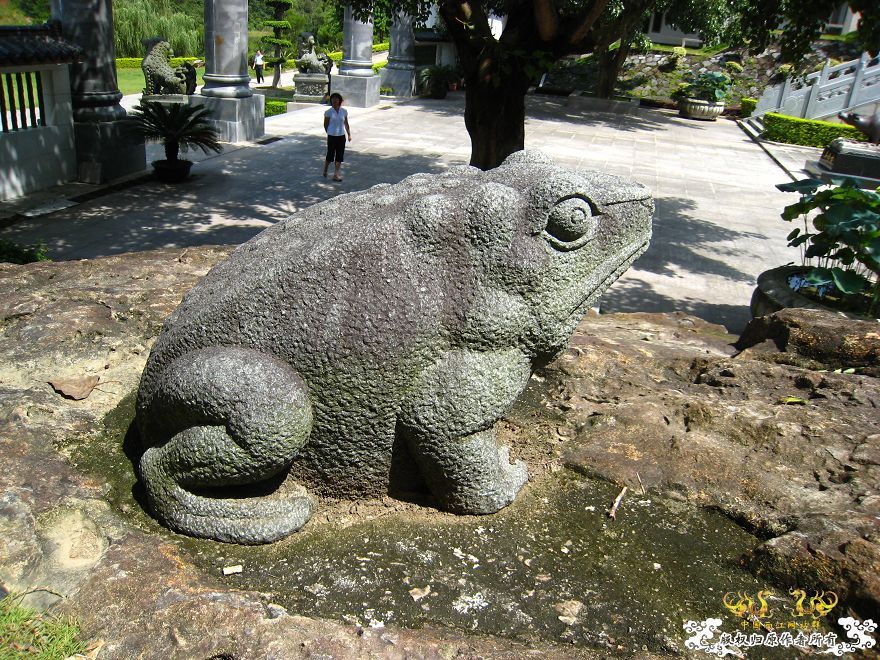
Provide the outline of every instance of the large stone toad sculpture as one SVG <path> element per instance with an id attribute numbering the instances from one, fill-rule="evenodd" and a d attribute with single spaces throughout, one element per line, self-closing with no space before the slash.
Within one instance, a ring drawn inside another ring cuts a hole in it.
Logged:
<path id="1" fill-rule="evenodd" d="M 437 175 L 417 174 L 398 184 L 340 196 L 304 210 L 246 242 L 191 290 L 168 320 L 149 357 L 138 393 L 137 420 L 145 448 L 139 472 L 155 514 L 171 528 L 187 534 L 240 543 L 267 543 L 299 529 L 313 513 L 313 501 L 304 487 L 325 497 L 370 497 L 426 485 L 442 508 L 459 513 L 488 514 L 509 504 L 528 478 L 523 462 L 510 463 L 507 449 L 496 446 L 494 426 L 525 388 L 534 367 L 546 363 L 563 348 L 586 311 L 648 245 L 654 203 L 645 187 L 607 174 L 565 172 L 540 154 L 519 152 L 490 172 L 462 166 Z"/>

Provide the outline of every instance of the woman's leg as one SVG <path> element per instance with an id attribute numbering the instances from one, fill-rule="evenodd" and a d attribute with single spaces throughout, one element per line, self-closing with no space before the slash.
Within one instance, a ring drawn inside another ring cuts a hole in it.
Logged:
<path id="1" fill-rule="evenodd" d="M 342 163 L 344 161 L 345 143 L 345 136 L 339 136 L 339 142 L 337 146 L 335 157 L 335 167 L 334 180 L 338 181 L 342 181 L 341 175 L 340 175 Z"/>
<path id="2" fill-rule="evenodd" d="M 335 147 L 334 136 L 327 135 L 327 152 L 325 158 L 323 169 L 323 176 L 326 177 L 327 176 L 329 164 L 335 160 L 335 155 L 336 149 Z"/>

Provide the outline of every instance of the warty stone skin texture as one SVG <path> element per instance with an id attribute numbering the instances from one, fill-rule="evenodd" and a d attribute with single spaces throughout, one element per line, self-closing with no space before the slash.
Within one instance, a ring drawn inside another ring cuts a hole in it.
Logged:
<path id="1" fill-rule="evenodd" d="M 301 528 L 315 507 L 306 489 L 329 498 L 379 496 L 427 488 L 444 510 L 468 514 L 491 514 L 510 503 L 528 478 L 525 463 L 509 461 L 507 448 L 496 446 L 494 426 L 523 391 L 534 368 L 547 363 L 562 350 L 586 311 L 648 246 L 654 202 L 642 185 L 600 172 L 565 172 L 540 153 L 519 151 L 491 172 L 463 166 L 436 175 L 416 174 L 398 183 L 340 196 L 304 210 L 246 242 L 194 287 L 166 322 L 144 370 L 137 400 L 137 421 L 145 449 L 138 468 L 154 513 L 168 526 L 182 533 L 237 543 L 268 543 Z M 273 478 L 288 481 L 268 494 L 266 487 L 246 498 L 239 488 Z"/>

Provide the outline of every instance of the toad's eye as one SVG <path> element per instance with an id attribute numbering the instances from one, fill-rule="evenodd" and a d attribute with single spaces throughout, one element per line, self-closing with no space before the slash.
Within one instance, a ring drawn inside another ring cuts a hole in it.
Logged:
<path id="1" fill-rule="evenodd" d="M 582 197 L 571 197 L 559 201 L 549 212 L 545 231 L 548 239 L 558 249 L 571 249 L 582 245 L 593 237 L 598 227 L 598 220 L 590 203 Z"/>

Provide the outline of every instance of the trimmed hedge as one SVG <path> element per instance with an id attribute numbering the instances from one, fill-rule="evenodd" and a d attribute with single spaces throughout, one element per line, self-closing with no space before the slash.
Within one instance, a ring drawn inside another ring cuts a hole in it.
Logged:
<path id="1" fill-rule="evenodd" d="M 856 128 L 845 124 L 816 120 L 809 120 L 773 113 L 767 113 L 763 116 L 764 130 L 761 137 L 768 140 L 784 143 L 823 148 L 834 139 L 838 137 L 862 141 L 866 141 L 866 137 Z"/>
<path id="2" fill-rule="evenodd" d="M 141 69 L 141 64 L 144 58 L 116 58 L 116 69 Z M 182 65 L 184 61 L 193 62 L 203 59 L 197 57 L 174 57 L 169 61 L 172 68 Z"/>
<path id="3" fill-rule="evenodd" d="M 751 116 L 754 111 L 759 99 L 743 97 L 741 100 L 741 117 L 746 118 Z"/>
<path id="4" fill-rule="evenodd" d="M 388 64 L 387 60 L 382 62 L 376 63 L 372 65 L 372 70 L 374 74 L 378 75 L 383 68 Z"/>
<path id="5" fill-rule="evenodd" d="M 267 98 L 265 102 L 265 116 L 268 117 L 286 113 L 287 111 L 287 101 L 273 100 Z"/>

